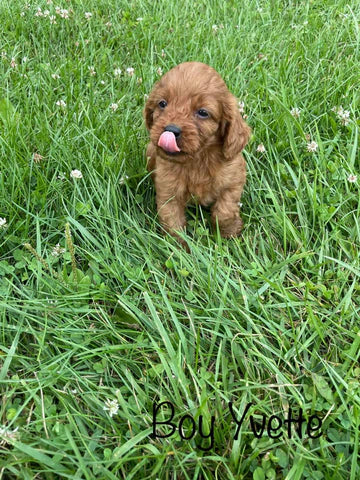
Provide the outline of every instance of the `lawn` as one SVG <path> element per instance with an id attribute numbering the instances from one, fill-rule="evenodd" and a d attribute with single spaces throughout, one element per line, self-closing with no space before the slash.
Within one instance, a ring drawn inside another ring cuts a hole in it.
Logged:
<path id="1" fill-rule="evenodd" d="M 102 479 L 355 480 L 360 478 L 359 451 L 360 415 L 360 253 L 359 160 L 360 4 L 355 0 L 254 1 L 243 2 L 210 0 L 175 2 L 136 0 L 37 1 L 14 0 L 0 3 L 0 479 Z M 146 169 L 145 149 L 148 137 L 142 115 L 145 99 L 159 75 L 185 60 L 203 61 L 217 69 L 239 101 L 239 106 L 253 132 L 245 151 L 248 177 L 241 208 L 245 227 L 239 239 L 223 240 L 211 229 L 209 211 L 196 206 L 187 209 L 189 254 L 161 232 L 156 212 L 154 187 Z"/>

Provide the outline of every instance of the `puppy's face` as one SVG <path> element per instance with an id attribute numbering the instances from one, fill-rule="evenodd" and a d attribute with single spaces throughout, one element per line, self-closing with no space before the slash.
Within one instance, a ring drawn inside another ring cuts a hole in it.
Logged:
<path id="1" fill-rule="evenodd" d="M 182 162 L 194 157 L 208 147 L 218 145 L 223 149 L 224 157 L 229 158 L 242 150 L 247 142 L 249 130 L 239 113 L 236 100 L 228 90 L 220 75 L 212 68 L 204 64 L 196 62 L 188 62 L 176 66 L 161 78 L 155 85 L 146 104 L 144 114 L 151 141 L 157 149 L 157 154 L 164 159 Z"/>

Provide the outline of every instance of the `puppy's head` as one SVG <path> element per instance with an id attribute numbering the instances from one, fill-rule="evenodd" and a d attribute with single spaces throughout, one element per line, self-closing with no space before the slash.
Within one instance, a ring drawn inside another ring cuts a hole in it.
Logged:
<path id="1" fill-rule="evenodd" d="M 225 158 L 230 159 L 240 152 L 245 146 L 250 134 L 250 130 L 240 115 L 236 99 L 229 91 L 221 77 L 213 68 L 198 62 L 186 62 L 175 67 L 163 76 L 155 85 L 147 101 L 144 112 L 146 126 L 150 133 L 151 142 L 156 146 L 158 155 L 167 160 L 175 160 L 181 162 L 193 157 L 207 148 L 217 145 L 221 147 Z"/>

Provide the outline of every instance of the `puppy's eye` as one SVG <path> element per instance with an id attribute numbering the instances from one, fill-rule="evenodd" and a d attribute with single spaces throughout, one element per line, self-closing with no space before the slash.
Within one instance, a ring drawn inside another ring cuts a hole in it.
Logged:
<path id="1" fill-rule="evenodd" d="M 196 113 L 198 117 L 203 118 L 209 118 L 210 116 L 209 112 L 207 110 L 203 109 L 199 109 Z"/>
<path id="2" fill-rule="evenodd" d="M 167 106 L 167 102 L 165 100 L 161 100 L 160 102 L 159 100 L 158 106 L 162 109 L 163 109 Z"/>

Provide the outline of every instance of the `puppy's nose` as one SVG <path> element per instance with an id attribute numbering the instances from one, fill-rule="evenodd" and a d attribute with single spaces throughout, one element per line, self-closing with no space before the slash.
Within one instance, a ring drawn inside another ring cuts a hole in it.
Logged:
<path id="1" fill-rule="evenodd" d="M 164 129 L 164 131 L 172 132 L 175 136 L 177 138 L 179 138 L 181 134 L 181 128 L 174 124 L 168 124 Z"/>

